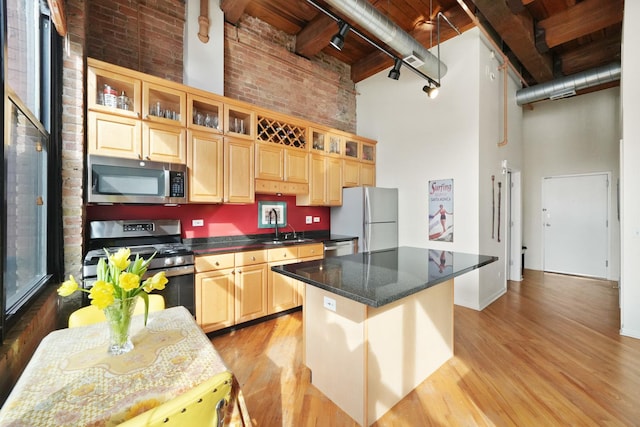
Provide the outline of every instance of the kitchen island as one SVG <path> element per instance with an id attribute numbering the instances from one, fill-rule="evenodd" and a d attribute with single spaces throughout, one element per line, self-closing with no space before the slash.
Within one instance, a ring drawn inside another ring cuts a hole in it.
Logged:
<path id="1" fill-rule="evenodd" d="M 312 384 L 316 387 L 361 425 L 371 425 L 432 373 L 453 356 L 453 278 L 495 261 L 497 257 L 408 247 L 400 247 L 395 249 L 348 255 L 274 267 L 272 271 L 303 281 L 305 292 L 303 306 L 303 361 L 311 371 Z"/>

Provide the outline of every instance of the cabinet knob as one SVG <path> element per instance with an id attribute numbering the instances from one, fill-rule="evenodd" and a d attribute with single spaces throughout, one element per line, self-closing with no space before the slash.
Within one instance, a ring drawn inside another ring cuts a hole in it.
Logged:
<path id="1" fill-rule="evenodd" d="M 251 259 L 253 261 L 257 260 L 256 259 L 255 256 L 252 256 Z"/>
<path id="2" fill-rule="evenodd" d="M 136 112 L 136 115 L 139 119 L 141 115 L 141 113 L 140 112 Z"/>
<path id="3" fill-rule="evenodd" d="M 216 261 L 215 264 L 217 266 L 219 266 L 220 265 L 218 261 Z"/>

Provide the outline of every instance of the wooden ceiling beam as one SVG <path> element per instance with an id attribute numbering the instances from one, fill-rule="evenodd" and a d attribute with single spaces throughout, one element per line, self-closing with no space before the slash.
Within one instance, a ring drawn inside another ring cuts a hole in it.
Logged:
<path id="1" fill-rule="evenodd" d="M 225 16 L 225 20 L 233 24 L 237 23 L 244 12 L 246 7 L 250 2 L 252 0 L 220 0 L 220 7 L 223 12 Z"/>
<path id="2" fill-rule="evenodd" d="M 602 65 L 606 65 L 613 62 L 612 58 L 619 60 L 621 59 L 621 35 L 617 33 L 609 37 L 586 44 L 578 48 L 562 54 L 558 57 L 561 69 L 563 75 L 569 75 L 584 71 Z"/>
<path id="3" fill-rule="evenodd" d="M 535 45 L 535 39 L 533 18 L 526 10 L 519 14 L 513 14 L 506 2 L 491 0 L 473 0 L 474 4 L 490 24 L 502 38 L 516 56 L 525 69 L 529 72 L 533 79 L 539 83 L 554 79 L 552 57 L 548 54 L 539 53 Z"/>
<path id="4" fill-rule="evenodd" d="M 585 36 L 594 32 L 622 22 L 623 16 L 623 5 L 624 0 L 585 0 L 559 13 L 555 14 L 539 22 L 538 27 L 544 29 L 546 45 L 550 48 L 555 47 L 572 40 Z"/>
<path id="5" fill-rule="evenodd" d="M 316 17 L 307 24 L 296 36 L 296 53 L 307 58 L 310 58 L 317 54 L 328 45 L 331 37 L 339 30 L 335 20 L 325 14 L 319 13 Z"/>

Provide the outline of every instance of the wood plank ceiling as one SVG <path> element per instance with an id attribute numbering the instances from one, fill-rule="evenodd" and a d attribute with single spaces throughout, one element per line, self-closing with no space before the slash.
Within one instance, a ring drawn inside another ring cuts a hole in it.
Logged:
<path id="1" fill-rule="evenodd" d="M 367 0 L 378 10 L 427 48 L 437 44 L 437 35 L 434 23 L 439 12 L 443 13 L 448 20 L 462 32 L 474 27 L 474 21 L 481 24 L 497 43 L 529 85 L 534 85 L 620 61 L 622 21 L 624 0 Z M 244 13 L 253 16 L 291 35 L 296 35 L 296 53 L 306 57 L 312 57 L 321 51 L 350 65 L 353 81 L 358 82 L 393 65 L 393 60 L 360 38 L 352 35 L 346 36 L 344 48 L 340 51 L 329 45 L 330 38 L 339 30 L 336 22 L 305 0 L 222 0 L 221 5 L 226 21 L 236 25 Z M 341 15 L 322 0 L 313 1 L 353 25 L 356 29 L 377 42 L 375 36 L 354 24 L 350 18 Z M 443 42 L 458 34 L 441 19 L 440 41 Z M 595 90 L 619 84 L 615 82 L 591 89 Z"/>

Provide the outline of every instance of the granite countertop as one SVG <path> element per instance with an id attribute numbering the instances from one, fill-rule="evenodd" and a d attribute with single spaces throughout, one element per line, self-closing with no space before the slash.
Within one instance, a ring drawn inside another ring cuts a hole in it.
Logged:
<path id="1" fill-rule="evenodd" d="M 336 294 L 373 307 L 379 307 L 443 282 L 460 275 L 496 261 L 498 257 L 411 247 L 399 247 L 394 249 L 348 255 L 298 263 L 271 267 L 274 271 Z"/>
<path id="2" fill-rule="evenodd" d="M 183 243 L 191 249 L 195 256 L 221 253 L 236 252 L 276 248 L 284 246 L 352 240 L 358 238 L 354 236 L 336 235 L 326 231 L 307 232 L 297 232 L 297 239 L 294 239 L 291 233 L 282 233 L 277 244 L 272 243 L 276 235 L 272 234 L 228 236 L 203 238 L 183 239 Z"/>

